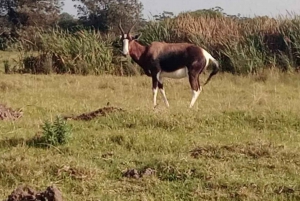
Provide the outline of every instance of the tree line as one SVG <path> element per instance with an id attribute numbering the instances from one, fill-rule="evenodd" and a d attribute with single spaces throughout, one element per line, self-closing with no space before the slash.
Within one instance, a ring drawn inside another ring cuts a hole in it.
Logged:
<path id="1" fill-rule="evenodd" d="M 143 22 L 142 13 L 143 7 L 142 3 L 138 0 L 75 0 L 75 8 L 78 14 L 75 17 L 62 11 L 65 1 L 63 0 L 1 0 L 0 5 L 0 42 L 9 38 L 17 38 L 19 35 L 19 30 L 25 30 L 31 27 L 45 28 L 58 27 L 71 31 L 75 31 L 85 29 L 95 29 L 104 32 L 117 32 L 117 23 L 121 20 L 124 27 L 128 27 L 136 22 Z"/>

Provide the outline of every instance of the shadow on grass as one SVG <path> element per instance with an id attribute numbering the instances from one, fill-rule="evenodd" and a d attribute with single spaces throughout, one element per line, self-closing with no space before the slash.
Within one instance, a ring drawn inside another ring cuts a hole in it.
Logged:
<path id="1" fill-rule="evenodd" d="M 26 146 L 38 148 L 49 148 L 51 145 L 44 143 L 44 140 L 38 135 L 35 136 L 29 139 L 22 138 L 18 138 L 12 137 L 14 138 L 8 138 L 0 140 L 0 148 L 18 147 L 22 147 Z"/>
<path id="2" fill-rule="evenodd" d="M 13 147 L 22 146 L 26 146 L 27 144 L 27 140 L 23 138 L 10 138 L 8 139 L 4 139 L 0 140 L 0 148 Z"/>

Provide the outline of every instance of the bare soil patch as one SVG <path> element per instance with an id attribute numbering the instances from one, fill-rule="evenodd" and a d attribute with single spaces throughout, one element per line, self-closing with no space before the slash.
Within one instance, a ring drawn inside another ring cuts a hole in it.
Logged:
<path id="1" fill-rule="evenodd" d="M 123 171 L 122 175 L 124 176 L 122 177 L 133 178 L 138 179 L 142 177 L 148 176 L 155 175 L 156 171 L 155 170 L 150 168 L 147 168 L 141 171 L 136 170 L 138 169 L 129 169 L 125 171 Z"/>
<path id="2" fill-rule="evenodd" d="M 71 179 L 84 180 L 90 180 L 94 178 L 97 173 L 93 170 L 83 168 L 75 167 L 71 167 L 67 165 L 65 165 L 63 166 L 58 168 L 57 173 L 58 177 L 63 178 L 67 175 L 67 176 L 73 178 Z"/>
<path id="3" fill-rule="evenodd" d="M 23 116 L 23 112 L 22 109 L 12 110 L 14 109 L 10 108 L 3 104 L 0 104 L 0 120 L 16 120 L 22 117 Z"/>

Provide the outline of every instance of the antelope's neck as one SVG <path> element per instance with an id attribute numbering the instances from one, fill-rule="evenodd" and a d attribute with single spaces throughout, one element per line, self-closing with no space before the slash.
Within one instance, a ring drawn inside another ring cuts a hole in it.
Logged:
<path id="1" fill-rule="evenodd" d="M 132 41 L 130 44 L 129 53 L 132 58 L 135 62 L 141 66 L 143 62 L 144 54 L 146 50 L 146 47 L 142 45 L 135 41 Z"/>

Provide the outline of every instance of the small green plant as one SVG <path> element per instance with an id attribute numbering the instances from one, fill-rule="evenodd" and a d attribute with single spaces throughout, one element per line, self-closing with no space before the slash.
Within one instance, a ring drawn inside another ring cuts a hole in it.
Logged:
<path id="1" fill-rule="evenodd" d="M 71 134 L 71 128 L 64 119 L 58 116 L 57 116 L 55 120 L 52 122 L 48 121 L 45 121 L 42 127 L 43 130 L 42 135 L 34 140 L 34 144 L 37 145 L 48 146 L 52 145 L 54 146 L 63 145 L 67 143 L 70 138 Z"/>

